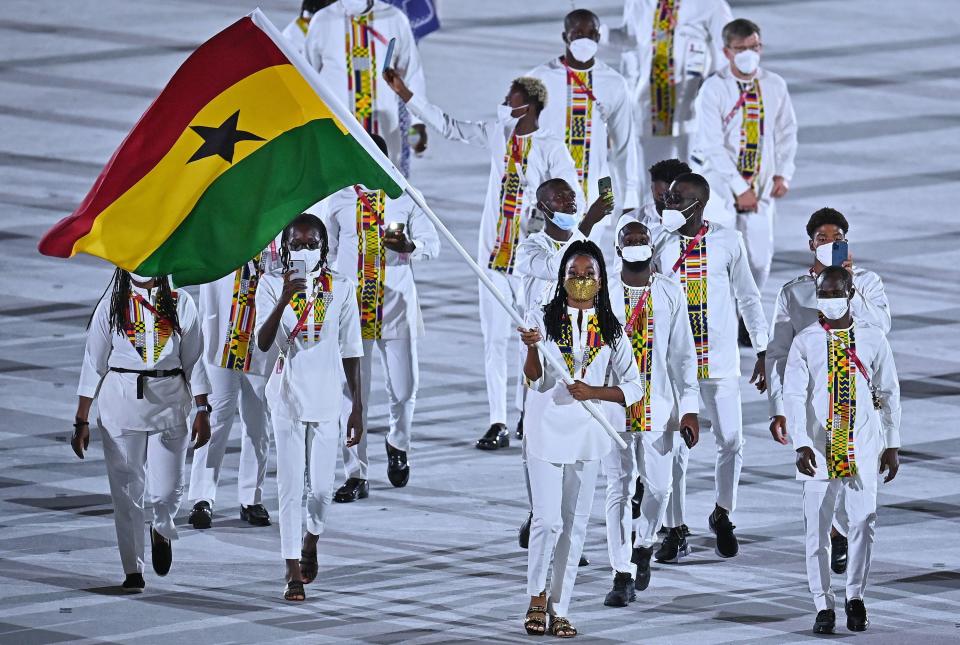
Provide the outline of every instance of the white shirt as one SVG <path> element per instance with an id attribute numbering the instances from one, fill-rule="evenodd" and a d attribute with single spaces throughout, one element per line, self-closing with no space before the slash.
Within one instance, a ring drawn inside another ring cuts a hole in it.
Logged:
<path id="1" fill-rule="evenodd" d="M 251 277 L 278 270 L 280 266 L 279 253 L 279 242 L 264 250 L 259 264 L 251 260 L 246 265 L 216 281 L 201 285 L 199 293 L 199 305 L 204 345 L 203 357 L 207 366 L 226 368 L 224 364 L 224 354 L 234 329 L 235 303 L 234 295 L 238 280 L 247 282 Z M 240 312 L 248 322 L 250 331 L 249 344 L 249 366 L 242 371 L 258 375 L 267 375 L 273 367 L 276 359 L 276 352 L 262 353 L 257 347 L 253 332 L 256 314 L 255 287 L 253 295 L 248 300 L 249 308 L 244 312 Z"/>
<path id="2" fill-rule="evenodd" d="M 374 48 L 375 78 L 374 115 L 379 128 L 379 134 L 386 140 L 391 159 L 399 167 L 402 154 L 402 143 L 407 133 L 400 130 L 399 99 L 382 78 L 382 67 L 390 39 L 396 38 L 393 66 L 415 94 L 425 94 L 425 80 L 420 58 L 408 19 L 402 11 L 380 0 L 375 0 L 372 7 L 373 19 L 369 25 L 384 38 L 383 42 L 371 34 L 370 42 Z M 304 52 L 307 59 L 318 71 L 325 86 L 330 89 L 348 110 L 353 110 L 353 93 L 348 87 L 346 47 L 350 18 L 338 1 L 313 15 L 307 33 Z"/>
<path id="3" fill-rule="evenodd" d="M 573 70 L 578 73 L 588 71 L 592 73 L 591 90 L 597 101 L 592 107 L 591 132 L 585 198 L 589 205 L 599 197 L 598 180 L 610 175 L 614 181 L 614 196 L 617 209 L 635 208 L 640 204 L 639 195 L 641 181 L 640 156 L 638 138 L 635 134 L 631 98 L 625 79 L 616 71 L 603 62 L 596 59 L 590 70 Z M 570 90 L 579 88 L 574 82 L 568 85 L 566 68 L 558 57 L 530 71 L 525 75 L 540 79 L 547 88 L 548 102 L 539 117 L 540 128 L 550 131 L 562 140 L 566 142 L 567 116 L 569 110 Z M 605 218 L 596 227 L 613 226 L 612 218 Z"/>
<path id="4" fill-rule="evenodd" d="M 417 207 L 409 196 L 405 194 L 396 200 L 388 198 L 384 210 L 384 227 L 391 223 L 403 223 L 405 236 L 415 245 L 414 251 L 408 254 L 386 249 L 387 268 L 385 272 L 381 339 L 416 338 L 423 336 L 423 325 L 414 275 L 414 263 L 434 259 L 439 255 L 440 243 L 438 234 L 431 220 Z M 337 273 L 357 287 L 358 280 L 359 238 L 357 228 L 357 194 L 352 186 L 335 193 L 326 201 L 323 219 L 327 229 L 330 248 L 328 258 Z"/>
<path id="5" fill-rule="evenodd" d="M 279 374 L 274 368 L 267 383 L 266 396 L 271 413 L 302 422 L 327 422 L 338 418 L 342 396 L 341 380 L 343 359 L 363 356 L 359 316 L 354 285 L 334 273 L 332 284 L 332 296 L 329 300 L 318 340 L 314 340 L 315 324 L 313 310 L 308 316 L 305 328 L 307 340 L 301 332 L 289 348 L 287 340 L 298 321 L 298 316 L 288 303 L 284 308 L 273 345 L 284 354 L 283 367 Z M 262 278 L 256 294 L 257 313 L 256 328 L 257 336 L 279 300 L 283 287 L 283 277 L 268 275 Z M 307 302 L 312 301 L 316 293 L 315 279 L 321 274 L 315 272 L 307 275 Z"/>
<path id="6" fill-rule="evenodd" d="M 899 431 L 901 418 L 900 391 L 897 373 L 891 349 L 883 331 L 878 328 L 854 323 L 854 341 L 856 354 L 866 369 L 881 398 L 882 410 L 874 409 L 869 383 L 855 366 L 850 365 L 856 374 L 855 424 L 853 433 L 855 459 L 863 476 L 876 476 L 876 460 L 884 448 L 899 448 L 901 444 Z M 827 332 L 817 322 L 799 332 L 790 348 L 784 377 L 783 396 L 786 415 L 790 422 L 794 448 L 807 447 L 812 449 L 816 458 L 816 472 L 813 479 L 827 479 L 826 440 L 826 425 L 829 412 Z M 797 479 L 812 479 L 798 472 Z"/>
<path id="7" fill-rule="evenodd" d="M 710 222 L 706 236 L 707 276 L 707 343 L 709 378 L 735 377 L 741 373 L 737 339 L 738 325 L 737 314 L 738 310 L 750 335 L 752 345 L 757 352 L 765 350 L 768 342 L 768 329 L 761 303 L 760 295 L 749 268 L 742 236 L 738 231 L 720 226 Z M 680 269 L 672 275 L 673 266 L 690 240 L 657 226 L 653 231 L 656 258 L 663 273 L 679 280 Z"/>
<path id="8" fill-rule="evenodd" d="M 558 378 L 540 355 L 542 374 L 540 380 L 527 382 L 529 390 L 525 410 L 525 437 L 527 454 L 552 463 L 568 463 L 599 459 L 611 451 L 612 441 L 602 427 L 584 407 L 570 395 L 564 382 Z M 593 309 L 583 310 L 581 323 L 581 310 L 568 307 L 567 312 L 571 320 L 572 352 L 575 357 L 575 378 L 589 385 L 596 386 L 612 385 L 622 390 L 626 404 L 631 405 L 643 397 L 643 387 L 629 341 L 622 336 L 613 348 L 604 344 L 587 366 L 585 373 L 581 372 L 587 334 L 586 327 Z M 542 311 L 527 316 L 527 328 L 538 328 L 544 340 L 540 352 L 551 352 L 563 365 L 562 354 L 555 340 L 547 340 Z M 608 368 L 612 378 L 607 380 Z"/>
<path id="9" fill-rule="evenodd" d="M 518 248 L 515 269 L 516 274 L 520 276 L 523 287 L 525 308 L 523 312 L 530 312 L 535 310 L 553 295 L 560 269 L 560 264 L 568 245 L 575 240 L 585 239 L 579 228 L 571 230 L 571 237 L 566 242 L 553 239 L 544 230 L 530 235 L 520 243 Z"/>
<path id="10" fill-rule="evenodd" d="M 784 416 L 782 386 L 788 353 L 795 336 L 808 326 L 819 321 L 814 277 L 807 273 L 785 284 L 779 291 L 771 324 L 770 339 L 766 355 L 766 368 L 768 395 L 771 416 Z M 853 280 L 855 291 L 851 304 L 851 312 L 856 322 L 870 325 L 880 328 L 884 334 L 889 333 L 891 325 L 891 316 L 889 304 L 882 281 L 876 273 L 857 267 L 853 267 Z"/>
<path id="11" fill-rule="evenodd" d="M 673 39 L 674 76 L 676 96 L 673 136 L 692 132 L 695 128 L 694 99 L 703 80 L 727 62 L 723 50 L 722 28 L 733 19 L 727 0 L 679 0 Z M 624 7 L 623 23 L 621 27 L 611 29 L 602 42 L 621 51 L 621 71 L 630 83 L 640 107 L 640 136 L 652 137 L 650 81 L 653 52 L 654 15 L 659 4 L 658 0 L 626 0 Z M 647 160 L 651 163 L 659 160 Z"/>
<path id="12" fill-rule="evenodd" d="M 299 17 L 290 22 L 282 31 L 282 35 L 287 41 L 299 54 L 305 54 L 306 34 L 299 24 Z"/>
<path id="13" fill-rule="evenodd" d="M 446 138 L 485 148 L 490 153 L 491 165 L 487 191 L 481 219 L 477 261 L 481 266 L 487 267 L 497 239 L 500 204 L 501 183 L 506 171 L 505 159 L 508 141 L 512 133 L 503 123 L 492 121 L 473 122 L 456 119 L 446 114 L 438 107 L 427 102 L 424 96 L 416 93 L 408 104 L 409 109 L 425 123 L 442 134 Z M 536 207 L 536 189 L 547 179 L 562 178 L 574 189 L 579 204 L 584 204 L 584 197 L 580 188 L 574 163 L 562 139 L 549 132 L 540 129 L 527 136 L 532 138 L 523 179 L 523 195 L 518 206 L 521 218 L 520 225 L 520 243 L 527 236 L 530 217 Z"/>
<path id="14" fill-rule="evenodd" d="M 699 414 L 699 384 L 697 376 L 697 356 L 687 314 L 686 297 L 680 284 L 660 274 L 654 273 L 651 277 L 650 289 L 653 309 L 653 350 L 650 374 L 650 431 L 656 432 L 676 429 L 682 415 L 690 413 Z M 633 287 L 621 283 L 620 290 L 611 294 L 611 304 L 624 326 L 646 288 Z M 619 429 L 624 428 L 626 408 L 614 405 L 618 409 Z"/>
<path id="15" fill-rule="evenodd" d="M 703 173 L 714 186 L 723 187 L 718 199 L 728 202 L 749 189 L 750 185 L 741 175 L 737 167 L 741 144 L 742 108 L 734 109 L 741 96 L 738 80 L 732 73 L 729 65 L 706 80 L 700 90 L 696 102 L 698 121 L 697 132 L 690 159 L 703 167 Z M 797 148 L 797 121 L 785 81 L 779 75 L 761 68 L 756 73 L 762 98 L 764 127 L 760 145 L 760 174 L 757 180 L 758 198 L 770 200 L 774 176 L 782 176 L 789 181 L 794 173 Z"/>
<path id="16" fill-rule="evenodd" d="M 199 319 L 195 302 L 185 290 L 175 291 L 178 320 L 182 333 L 172 332 L 165 341 L 155 335 L 155 318 L 148 308 L 137 305 L 143 324 L 144 357 L 140 354 L 126 334 L 121 335 L 110 328 L 110 297 L 106 296 L 99 302 L 93 315 L 88 333 L 77 393 L 80 397 L 99 398 L 99 418 L 105 427 L 120 430 L 153 431 L 183 426 L 191 406 L 191 397 L 210 393 L 210 388 L 201 358 L 203 346 Z M 145 371 L 182 369 L 183 376 L 144 378 L 143 399 L 137 399 L 137 374 L 111 372 L 110 368 Z M 155 308 L 157 289 L 146 290 L 131 284 L 131 296 L 136 293 Z M 162 345 L 159 356 L 155 358 L 156 347 Z"/>

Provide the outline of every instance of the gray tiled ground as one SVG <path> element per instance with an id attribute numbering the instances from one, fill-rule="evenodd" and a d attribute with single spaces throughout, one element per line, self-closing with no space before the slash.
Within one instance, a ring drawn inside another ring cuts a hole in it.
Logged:
<path id="1" fill-rule="evenodd" d="M 201 534 L 185 529 L 170 577 L 147 576 L 149 593 L 132 599 L 113 595 L 120 573 L 99 440 L 84 463 L 72 458 L 66 443 L 86 317 L 108 278 L 108 269 L 89 258 L 55 262 L 34 252 L 39 234 L 76 205 L 120 139 L 189 50 L 237 16 L 242 3 L 219 0 L 168 0 L 164 2 L 3 0 L 0 14 L 0 320 L 0 641 L 5 643 L 104 642 L 509 642 L 522 640 L 525 556 L 516 546 L 515 529 L 525 514 L 517 448 L 483 455 L 470 447 L 486 420 L 473 280 L 449 250 L 419 273 L 429 337 L 423 348 L 413 482 L 400 491 L 385 483 L 383 457 L 376 453 L 372 496 L 363 503 L 336 507 L 321 546 L 321 575 L 304 606 L 283 604 L 277 529 L 246 528 L 233 516 L 236 477 L 226 476 L 215 530 Z M 801 149 L 794 191 L 782 205 L 775 274 L 764 297 L 769 309 L 776 286 L 804 270 L 809 260 L 802 229 L 806 215 L 824 204 L 842 209 L 852 219 L 851 244 L 857 261 L 882 273 L 896 313 L 892 338 L 904 385 L 904 466 L 895 484 L 884 487 L 869 599 L 873 622 L 869 642 L 954 642 L 960 639 L 960 551 L 953 540 L 960 503 L 956 414 L 960 382 L 956 337 L 960 310 L 960 228 L 952 215 L 958 191 L 957 113 L 960 10 L 952 0 L 903 3 L 890 0 L 739 0 L 734 11 L 763 25 L 767 64 L 790 81 L 801 125 Z M 689 502 L 696 554 L 680 567 L 656 567 L 651 588 L 630 609 L 608 610 L 600 605 L 608 584 L 601 517 L 595 512 L 586 549 L 595 564 L 582 572 L 571 613 L 586 639 L 611 642 L 786 642 L 806 640 L 812 617 L 802 569 L 798 488 L 791 476 L 791 451 L 772 444 L 765 429 L 765 404 L 754 392 L 744 394 L 748 442 L 738 523 L 744 546 L 741 558 L 718 563 L 704 533 L 711 498 L 711 439 L 694 451 Z M 422 48 L 433 100 L 466 117 L 489 117 L 510 79 L 558 51 L 559 21 L 569 2 L 444 1 L 445 30 L 429 37 Z M 468 247 L 472 249 L 488 162 L 482 152 L 435 140 L 427 156 L 415 164 L 416 182 Z M 264 0 L 260 3 L 279 24 L 285 22 L 298 0 Z M 374 399 L 373 432 L 382 434 L 386 411 L 381 396 Z M 582 2 L 610 19 L 617 14 L 617 2 Z M 267 506 L 276 511 L 275 483 L 270 477 Z M 235 443 L 226 470 L 236 467 Z"/>

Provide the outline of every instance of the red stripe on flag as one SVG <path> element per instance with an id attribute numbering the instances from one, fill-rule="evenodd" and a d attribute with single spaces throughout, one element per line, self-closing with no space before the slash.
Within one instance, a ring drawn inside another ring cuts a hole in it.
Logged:
<path id="1" fill-rule="evenodd" d="M 181 66 L 114 153 L 79 207 L 46 233 L 39 243 L 40 252 L 50 256 L 69 257 L 76 241 L 89 232 L 96 217 L 108 206 L 143 178 L 167 153 L 200 110 L 222 92 L 246 77 L 267 67 L 289 63 L 288 59 L 273 42 L 248 16 L 239 20 L 200 46 Z M 149 220 L 149 213 L 144 213 L 145 222 Z"/>

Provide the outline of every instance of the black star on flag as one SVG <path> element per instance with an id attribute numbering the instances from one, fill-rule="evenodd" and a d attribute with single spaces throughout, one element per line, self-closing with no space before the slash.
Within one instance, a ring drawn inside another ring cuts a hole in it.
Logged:
<path id="1" fill-rule="evenodd" d="M 265 139 L 249 132 L 238 129 L 239 110 L 217 127 L 201 126 L 190 126 L 190 128 L 203 138 L 204 142 L 201 146 L 188 161 L 187 164 L 216 154 L 231 164 L 234 154 L 235 144 L 240 141 L 264 141 Z"/>

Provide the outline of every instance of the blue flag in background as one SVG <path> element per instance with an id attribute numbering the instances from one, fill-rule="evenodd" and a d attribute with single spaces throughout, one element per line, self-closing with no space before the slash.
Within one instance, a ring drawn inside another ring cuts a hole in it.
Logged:
<path id="1" fill-rule="evenodd" d="M 414 36 L 417 41 L 430 33 L 439 29 L 440 25 L 435 6 L 433 0 L 384 0 L 389 4 L 397 7 L 403 11 L 409 19 Z"/>

